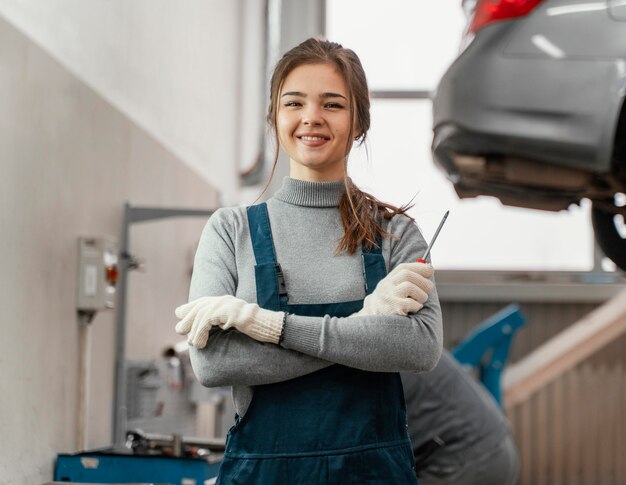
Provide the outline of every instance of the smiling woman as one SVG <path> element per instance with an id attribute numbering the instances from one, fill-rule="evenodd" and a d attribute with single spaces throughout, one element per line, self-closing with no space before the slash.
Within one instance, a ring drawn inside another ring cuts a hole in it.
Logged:
<path id="1" fill-rule="evenodd" d="M 277 133 L 280 144 L 290 157 L 290 175 L 295 178 L 314 181 L 327 181 L 342 180 L 344 173 L 345 160 L 352 144 L 351 132 L 352 126 L 350 115 L 347 86 L 343 78 L 331 64 L 310 64 L 297 67 L 287 76 L 282 86 L 276 120 Z"/>
<path id="2" fill-rule="evenodd" d="M 386 234 L 380 223 L 380 219 L 389 219 L 395 215 L 404 214 L 410 208 L 406 206 L 399 208 L 383 202 L 359 189 L 347 175 L 348 156 L 355 141 L 361 146 L 365 141 L 370 125 L 370 110 L 369 91 L 364 70 L 358 57 L 352 50 L 344 49 L 340 44 L 309 39 L 286 53 L 276 66 L 271 82 L 268 120 L 276 136 L 276 153 L 272 175 L 277 164 L 279 147 L 284 149 L 290 157 L 291 177 L 301 180 L 318 181 L 342 181 L 345 189 L 339 203 L 341 222 L 345 230 L 337 251 L 347 250 L 352 255 L 363 241 L 368 248 L 376 243 L 376 239 Z"/>
<path id="3" fill-rule="evenodd" d="M 399 209 L 362 192 L 347 176 L 348 156 L 355 141 L 363 142 L 370 126 L 368 89 L 364 71 L 356 54 L 336 43 L 311 38 L 283 55 L 272 76 L 268 120 L 280 146 L 290 157 L 290 176 L 268 202 L 252 206 L 220 209 L 208 221 L 197 250 L 188 304 L 177 308 L 177 332 L 188 335 L 194 373 L 205 386 L 232 386 L 237 418 L 230 432 L 217 483 L 280 484 L 375 483 L 416 484 L 411 445 L 407 432 L 400 371 L 429 371 L 436 364 L 442 349 L 441 315 L 431 265 L 414 262 L 425 253 L 426 243 L 414 221 Z"/>

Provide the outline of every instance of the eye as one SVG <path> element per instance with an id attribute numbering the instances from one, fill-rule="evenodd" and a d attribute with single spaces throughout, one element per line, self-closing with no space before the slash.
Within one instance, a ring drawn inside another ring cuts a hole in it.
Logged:
<path id="1" fill-rule="evenodd" d="M 330 102 L 325 104 L 325 108 L 330 109 L 342 109 L 345 107 L 341 104 L 336 102 Z"/>
<path id="2" fill-rule="evenodd" d="M 297 107 L 301 106 L 301 103 L 297 101 L 288 101 L 284 103 L 285 108 L 286 107 Z"/>

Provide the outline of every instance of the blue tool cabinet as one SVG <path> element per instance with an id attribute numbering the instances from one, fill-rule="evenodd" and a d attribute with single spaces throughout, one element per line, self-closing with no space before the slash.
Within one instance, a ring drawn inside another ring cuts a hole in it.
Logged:
<path id="1" fill-rule="evenodd" d="M 99 483 L 149 483 L 175 485 L 204 485 L 205 480 L 216 477 L 218 472 L 220 463 L 209 463 L 205 459 L 180 457 L 160 456 L 147 456 L 116 454 L 111 452 L 84 452 L 75 454 L 58 454 L 56 462 L 54 477 L 55 481 L 66 482 Z"/>

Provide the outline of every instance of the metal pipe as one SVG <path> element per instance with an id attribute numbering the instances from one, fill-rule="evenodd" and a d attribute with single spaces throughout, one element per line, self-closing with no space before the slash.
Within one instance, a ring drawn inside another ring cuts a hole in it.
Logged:
<path id="1" fill-rule="evenodd" d="M 96 312 L 78 312 L 79 326 L 79 382 L 78 405 L 78 416 L 76 442 L 77 451 L 81 451 L 86 449 L 88 442 L 88 417 L 90 386 L 91 339 L 91 326 L 90 324 Z"/>
<path id="2" fill-rule="evenodd" d="M 129 253 L 129 230 L 132 218 L 130 205 L 126 202 L 124 209 L 119 265 L 119 279 L 116 290 L 116 338 L 115 351 L 116 355 L 115 380 L 112 423 L 113 449 L 119 452 L 126 450 L 124 442 L 125 438 L 124 431 L 126 420 L 126 404 L 125 345 L 126 293 Z"/>

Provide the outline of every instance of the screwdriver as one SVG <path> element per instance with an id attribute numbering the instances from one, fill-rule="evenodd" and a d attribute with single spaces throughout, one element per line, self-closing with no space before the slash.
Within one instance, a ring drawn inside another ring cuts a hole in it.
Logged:
<path id="1" fill-rule="evenodd" d="M 427 263 L 426 259 L 430 253 L 431 250 L 434 243 L 437 238 L 440 231 L 449 214 L 449 210 L 447 211 L 446 211 L 434 235 L 423 256 L 422 257 L 417 259 L 416 262 L 421 263 Z"/>

